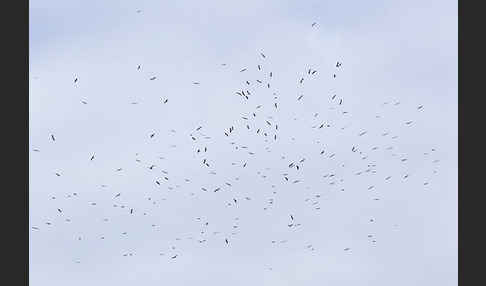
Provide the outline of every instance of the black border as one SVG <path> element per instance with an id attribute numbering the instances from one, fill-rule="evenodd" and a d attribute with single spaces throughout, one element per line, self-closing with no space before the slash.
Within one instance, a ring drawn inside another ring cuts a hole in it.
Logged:
<path id="1" fill-rule="evenodd" d="M 5 265 L 2 269 L 2 284 L 9 285 L 29 285 L 29 227 L 28 222 L 29 214 L 28 177 L 29 150 L 28 143 L 29 127 L 28 120 L 29 72 L 29 0 L 2 2 L 3 15 L 0 17 L 3 31 L 2 36 L 2 54 L 2 87 L 7 85 L 8 89 L 2 88 L 2 102 L 1 122 L 3 126 L 0 142 L 8 146 L 2 146 L 4 158 L 7 157 L 7 161 L 2 160 L 2 164 L 5 168 L 2 174 L 2 183 L 7 179 L 8 184 L 2 184 L 1 214 L 2 222 L 2 259 Z"/>

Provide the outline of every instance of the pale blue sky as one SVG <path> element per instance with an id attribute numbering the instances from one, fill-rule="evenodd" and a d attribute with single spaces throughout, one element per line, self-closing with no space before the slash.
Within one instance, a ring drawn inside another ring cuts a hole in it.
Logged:
<path id="1" fill-rule="evenodd" d="M 457 285 L 457 2 L 451 1 L 77 1 L 31 0 L 30 11 L 30 150 L 30 171 L 30 225 L 38 228 L 30 233 L 30 285 L 34 285 L 210 285 Z M 243 88 L 253 91 L 248 102 L 234 93 Z M 304 158 L 300 171 L 288 168 L 288 163 Z M 271 88 L 257 88 L 256 78 L 271 83 Z M 252 117 L 253 111 L 258 116 L 249 120 L 250 131 L 241 116 Z M 228 138 L 223 133 L 235 125 L 235 132 Z M 196 148 L 208 147 L 207 154 L 196 154 Z M 324 122 L 330 123 L 330 128 L 311 128 Z M 273 140 L 274 124 L 278 124 L 278 140 Z M 288 227 L 291 213 L 298 227 Z M 255 132 L 259 128 L 269 133 L 268 138 Z M 308 68 L 319 71 L 312 77 L 306 74 Z M 354 145 L 364 154 L 350 151 Z M 206 157 L 211 167 L 201 164 Z M 336 70 L 336 60 L 344 63 Z M 276 95 L 279 108 L 273 108 Z M 283 180 L 286 172 L 290 182 Z"/>

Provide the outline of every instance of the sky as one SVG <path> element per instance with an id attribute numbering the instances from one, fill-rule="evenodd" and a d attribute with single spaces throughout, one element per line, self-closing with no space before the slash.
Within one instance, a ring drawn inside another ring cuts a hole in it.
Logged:
<path id="1" fill-rule="evenodd" d="M 164 285 L 457 285 L 457 1 L 156 1 L 30 0 L 29 103 L 29 285 Z M 243 89 L 249 98 L 238 95 Z"/>

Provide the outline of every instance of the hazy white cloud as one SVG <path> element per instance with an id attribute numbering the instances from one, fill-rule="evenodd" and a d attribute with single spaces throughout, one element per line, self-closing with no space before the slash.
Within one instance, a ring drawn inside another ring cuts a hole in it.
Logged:
<path id="1" fill-rule="evenodd" d="M 35 1 L 30 2 L 30 146 L 41 151 L 30 153 L 30 224 L 41 229 L 30 233 L 30 278 L 32 285 L 131 285 L 190 284 L 239 285 L 457 285 L 457 4 L 452 1 L 142 1 Z M 249 80 L 253 86 L 272 71 L 271 88 L 258 88 L 246 102 L 235 94 Z M 279 124 L 278 139 L 275 143 L 255 134 L 257 127 L 274 135 L 264 120 Z M 202 157 L 194 150 L 208 146 L 209 168 L 201 166 Z M 241 117 L 257 112 L 249 133 Z M 309 67 L 318 71 L 316 77 L 297 83 Z M 288 163 L 306 158 L 301 171 L 289 170 Z M 355 176 L 374 162 L 376 174 Z M 287 227 L 291 213 L 301 225 L 295 229 Z M 357 145 L 370 159 L 364 160 L 350 149 Z M 198 126 L 209 139 L 198 133 L 195 143 L 190 136 Z M 317 130 L 310 127 L 327 121 L 332 127 Z M 300 184 L 284 183 L 284 171 Z M 222 132 L 235 125 L 235 133 L 229 138 Z M 209 223 L 205 234 L 196 216 Z M 335 186 L 323 175 L 335 173 Z M 333 79 L 337 60 L 344 64 Z M 279 112 L 274 112 L 274 96 L 278 96 Z M 157 186 L 154 181 L 166 176 L 170 179 Z M 235 150 L 230 141 L 249 148 Z M 238 207 L 226 205 L 237 197 Z M 336 99 L 343 99 L 343 106 L 336 105 Z M 225 190 L 213 193 L 218 186 Z"/>

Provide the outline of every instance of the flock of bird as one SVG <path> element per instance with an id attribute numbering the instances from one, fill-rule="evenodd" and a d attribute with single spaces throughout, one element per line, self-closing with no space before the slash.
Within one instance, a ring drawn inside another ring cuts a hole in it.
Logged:
<path id="1" fill-rule="evenodd" d="M 259 53 L 260 63 L 252 67 L 237 68 L 234 72 L 239 72 L 243 78 L 240 86 L 236 87 L 233 95 L 236 102 L 243 105 L 247 112 L 241 115 L 218 134 L 207 135 L 204 131 L 206 126 L 201 125 L 183 132 L 187 141 L 191 142 L 194 164 L 200 171 L 201 176 L 207 176 L 208 180 L 203 180 L 199 186 L 182 186 L 183 183 L 194 183 L 193 179 L 187 178 L 180 182 L 171 175 L 178 170 L 160 169 L 162 163 L 142 161 L 138 152 L 134 159 L 136 165 L 146 170 L 152 184 L 161 191 L 146 198 L 152 206 L 157 205 L 158 199 L 169 200 L 162 194 L 186 188 L 191 196 L 213 195 L 214 201 L 229 208 L 236 208 L 246 204 L 248 212 L 253 212 L 258 208 L 270 213 L 275 206 L 281 192 L 286 192 L 297 201 L 302 201 L 318 215 L 319 210 L 323 207 L 320 199 L 324 196 L 321 192 L 312 196 L 303 197 L 299 190 L 311 188 L 304 184 L 312 176 L 316 176 L 316 171 L 306 168 L 307 164 L 327 166 L 327 171 L 317 175 L 322 184 L 318 187 L 325 192 L 345 192 L 344 180 L 357 181 L 364 176 L 376 182 L 363 186 L 363 190 L 373 192 L 372 201 L 379 201 L 380 197 L 375 190 L 380 182 L 395 180 L 406 183 L 411 173 L 390 174 L 385 170 L 378 168 L 380 164 L 376 160 L 385 157 L 387 164 L 408 162 L 406 157 L 397 159 L 393 144 L 377 144 L 370 149 L 366 149 L 358 144 L 351 144 L 346 154 L 339 153 L 325 146 L 324 142 L 334 140 L 328 137 L 324 130 L 334 130 L 338 132 L 345 132 L 346 126 L 340 126 L 339 118 L 350 115 L 345 109 L 345 99 L 335 94 L 330 94 L 327 99 L 335 116 L 335 120 L 322 119 L 321 113 L 318 109 L 306 119 L 308 123 L 300 123 L 298 132 L 312 132 L 315 139 L 292 137 L 292 127 L 286 126 L 282 118 L 297 121 L 287 109 L 282 109 L 279 99 L 283 96 L 271 81 L 278 74 L 265 64 L 268 56 L 264 53 Z M 239 223 L 245 220 L 245 212 L 241 212 L 231 223 L 227 230 L 223 231 L 209 228 L 211 223 L 202 216 L 194 218 L 198 226 L 186 239 L 196 244 L 204 244 L 211 240 L 220 242 L 222 247 L 232 247 L 232 240 L 245 230 Z M 211 177 L 216 175 L 218 170 L 225 170 L 232 168 L 243 174 L 255 174 L 266 183 L 269 198 L 255 197 L 238 190 L 238 186 L 245 186 L 239 176 L 216 182 Z M 102 207 L 116 209 L 128 216 L 137 216 L 140 223 L 152 228 L 157 226 L 149 221 L 149 217 L 157 216 L 157 210 L 133 206 L 129 201 L 123 201 L 123 192 L 113 191 L 111 205 Z M 314 155 L 305 157 L 283 154 L 278 155 L 279 160 L 270 162 L 268 166 L 263 166 L 254 159 L 263 153 L 271 153 L 279 145 L 290 146 L 298 140 L 309 139 L 308 148 L 305 153 Z M 305 68 L 295 80 L 295 86 L 302 87 L 309 81 L 318 81 L 321 76 L 320 72 L 311 68 Z M 236 160 L 229 165 L 222 165 L 213 159 L 223 145 L 229 145 Z M 31 223 L 39 223 L 31 227 L 33 231 L 53 231 L 55 226 L 51 218 L 37 218 Z M 288 223 L 282 227 L 291 230 L 306 227 L 305 222 L 299 220 L 299 214 L 288 211 Z M 156 254 L 171 260 L 180 259 L 184 252 L 172 245 L 167 250 Z M 67 207 L 59 205 L 56 213 L 67 223 L 73 222 L 66 213 Z M 336 79 L 344 67 L 342 61 L 336 61 L 330 79 Z M 379 137 L 389 137 L 396 140 L 399 136 L 389 131 L 379 131 Z M 306 104 L 306 97 L 304 93 L 295 95 L 295 104 Z M 136 255 L 136 250 L 120 251 L 120 256 L 129 257 Z M 355 137 L 365 137 L 376 131 L 370 129 L 359 132 Z M 57 144 L 59 134 L 49 134 L 48 137 L 52 144 Z M 367 233 L 367 237 L 371 245 L 376 245 L 377 240 L 373 234 Z M 244 77 L 251 69 L 260 76 L 254 79 Z M 152 131 L 144 140 L 155 140 L 160 134 Z M 269 245 L 286 243 L 288 239 L 268 241 Z M 76 192 L 66 194 L 66 198 L 76 198 L 83 195 Z M 272 104 L 263 104 L 260 100 L 264 93 Z M 315 251 L 315 244 L 309 244 L 302 247 L 310 251 Z M 409 112 L 423 112 L 425 106 L 421 105 Z M 100 234 L 98 240 L 119 239 Z M 62 167 L 52 173 L 58 177 L 63 176 Z M 183 239 L 180 234 L 174 234 L 174 244 Z M 430 157 L 436 150 L 426 150 L 422 155 Z M 126 172 L 125 168 L 113 166 L 114 172 Z M 161 98 L 161 104 L 170 105 L 169 98 Z M 398 106 L 400 102 L 385 102 L 382 106 L 391 105 Z M 92 154 L 87 160 L 96 162 L 97 154 Z M 358 171 L 349 166 L 354 162 L 361 167 Z M 83 83 L 76 76 L 72 84 L 79 85 Z M 352 251 L 352 246 L 346 246 L 341 249 L 347 252 Z M 401 123 L 409 127 L 413 126 L 412 120 Z M 149 76 L 148 81 L 156 81 L 158 76 Z M 193 81 L 193 85 L 201 85 L 201 81 Z M 367 220 L 372 224 L 376 219 L 371 217 Z M 382 149 L 385 155 L 375 156 Z M 143 66 L 137 65 L 136 70 L 141 71 Z M 430 182 L 424 179 L 423 185 L 427 186 Z M 101 189 L 107 189 L 109 185 L 101 185 Z M 81 241 L 84 237 L 80 235 L 75 238 Z M 120 236 L 127 236 L 129 232 L 123 232 Z M 81 263 L 82 259 L 75 259 L 75 263 Z M 82 104 L 88 104 L 87 100 L 81 100 Z M 97 202 L 91 202 L 90 206 L 96 206 Z M 232 216 L 228 212 L 220 216 Z M 160 157 L 156 160 L 163 161 L 165 157 Z M 316 27 L 317 23 L 312 23 L 312 28 Z M 244 142 L 245 137 L 251 144 Z M 227 195 L 218 197 L 222 192 Z M 42 152 L 39 148 L 33 152 Z M 102 218 L 107 223 L 109 218 Z M 440 162 L 434 158 L 433 163 Z M 171 133 L 179 132 L 172 129 Z M 221 64 L 224 68 L 229 65 Z"/>

